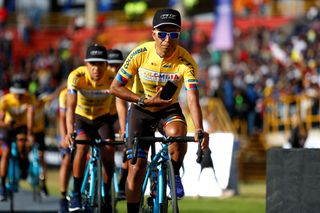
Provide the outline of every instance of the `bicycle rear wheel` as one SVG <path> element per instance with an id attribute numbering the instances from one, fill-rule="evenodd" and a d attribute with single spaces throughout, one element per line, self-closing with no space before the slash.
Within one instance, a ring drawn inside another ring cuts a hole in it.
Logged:
<path id="1" fill-rule="evenodd" d="M 164 171 L 164 176 L 163 174 L 164 180 L 164 194 L 167 195 L 163 204 L 160 204 L 160 213 L 179 213 L 177 197 L 176 191 L 176 187 L 175 176 L 172 164 L 170 160 L 169 160 L 165 162 Z M 169 189 L 170 194 L 167 193 L 167 184 Z M 169 184 L 166 183 L 170 182 L 169 183 Z"/>

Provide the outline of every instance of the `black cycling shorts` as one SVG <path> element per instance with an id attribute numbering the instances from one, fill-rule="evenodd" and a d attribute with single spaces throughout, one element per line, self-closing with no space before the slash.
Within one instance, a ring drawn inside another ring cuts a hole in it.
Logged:
<path id="1" fill-rule="evenodd" d="M 113 121 L 112 123 L 113 118 L 108 114 L 98 117 L 95 119 L 91 120 L 85 117 L 75 114 L 75 124 L 76 130 L 78 135 L 84 134 L 88 136 L 89 138 L 93 139 L 97 138 L 114 140 L 115 138 L 115 134 L 113 128 Z"/>
<path id="2" fill-rule="evenodd" d="M 46 150 L 45 139 L 45 133 L 43 132 L 37 132 L 39 133 L 34 133 L 34 142 L 37 143 L 38 143 L 39 147 L 38 149 L 41 151 L 45 151 Z"/>
<path id="3" fill-rule="evenodd" d="M 169 123 L 176 121 L 182 122 L 186 124 L 185 118 L 180 107 L 179 103 L 175 103 L 157 112 L 151 112 L 142 108 L 132 104 L 130 109 L 128 113 L 128 135 L 127 142 L 128 152 L 129 154 L 132 147 L 132 142 L 134 137 L 141 136 L 154 136 L 155 131 L 157 130 L 164 135 L 164 127 Z M 150 145 L 150 143 L 145 143 L 143 144 L 139 144 L 138 149 L 147 153 Z M 128 153 L 128 159 L 131 158 Z"/>

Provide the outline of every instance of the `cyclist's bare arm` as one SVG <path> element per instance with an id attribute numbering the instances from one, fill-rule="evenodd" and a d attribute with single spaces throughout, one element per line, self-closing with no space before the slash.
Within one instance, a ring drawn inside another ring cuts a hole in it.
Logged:
<path id="1" fill-rule="evenodd" d="M 188 90 L 187 93 L 187 98 L 189 110 L 192 118 L 195 129 L 196 132 L 201 131 L 203 134 L 203 138 L 201 142 L 201 149 L 204 149 L 208 147 L 209 137 L 208 138 L 208 133 L 203 130 L 202 118 L 202 114 L 201 109 L 199 102 L 199 94 L 198 90 Z M 198 136 L 198 134 L 195 134 L 195 138 L 198 142 L 199 141 Z"/>
<path id="2" fill-rule="evenodd" d="M 120 131 L 119 133 L 122 137 L 125 132 L 126 124 L 127 108 L 128 108 L 127 103 L 126 101 L 119 98 L 116 98 L 116 105 L 118 116 L 120 127 Z"/>
<path id="3" fill-rule="evenodd" d="M 29 105 L 27 111 L 27 137 L 29 142 L 32 143 L 33 141 L 32 135 L 32 131 L 34 116 L 34 107 L 31 105 Z"/>
<path id="4" fill-rule="evenodd" d="M 61 143 L 60 143 L 62 147 L 66 147 L 69 145 L 67 144 L 66 144 L 64 140 L 67 133 L 66 120 L 66 112 L 64 110 L 60 110 L 59 113 L 59 130 L 61 138 Z"/>
<path id="5" fill-rule="evenodd" d="M 5 115 L 5 111 L 1 110 L 0 111 L 0 128 L 8 128 L 9 127 L 8 124 L 7 125 L 4 121 Z"/>
<path id="6" fill-rule="evenodd" d="M 114 79 L 111 85 L 110 89 L 110 93 L 115 96 L 120 98 L 126 101 L 131 102 L 137 103 L 139 101 L 140 97 L 140 96 L 137 95 L 130 90 L 124 85 L 120 83 L 117 79 Z"/>
<path id="7" fill-rule="evenodd" d="M 72 140 L 71 135 L 74 131 L 74 124 L 75 110 L 77 103 L 77 94 L 67 94 L 67 109 L 66 118 L 67 134 L 65 139 L 68 144 L 70 145 L 72 144 Z"/>

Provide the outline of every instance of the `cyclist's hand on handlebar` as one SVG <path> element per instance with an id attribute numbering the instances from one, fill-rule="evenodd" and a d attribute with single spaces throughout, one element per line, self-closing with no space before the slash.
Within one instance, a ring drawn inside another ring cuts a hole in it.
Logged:
<path id="1" fill-rule="evenodd" d="M 200 143 L 201 149 L 203 150 L 207 148 L 209 143 L 209 134 L 203 130 L 198 130 L 196 134 L 195 135 L 195 140 Z"/>
<path id="2" fill-rule="evenodd" d="M 70 145 L 66 142 L 65 138 L 62 138 L 60 142 L 60 147 L 64 148 L 68 148 L 69 146 Z"/>
<path id="3" fill-rule="evenodd" d="M 121 132 L 120 131 L 119 136 L 120 141 L 124 141 L 126 136 L 126 133 L 125 132 Z"/>
<path id="4" fill-rule="evenodd" d="M 66 134 L 65 139 L 64 140 L 66 144 L 68 144 L 69 147 L 71 147 L 73 143 L 73 136 L 72 138 L 73 133 L 69 134 Z"/>

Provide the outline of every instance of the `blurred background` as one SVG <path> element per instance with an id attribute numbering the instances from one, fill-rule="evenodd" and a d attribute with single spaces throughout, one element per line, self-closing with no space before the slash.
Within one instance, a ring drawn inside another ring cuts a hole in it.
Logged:
<path id="1" fill-rule="evenodd" d="M 51 93 L 66 80 L 68 73 L 78 66 L 83 64 L 83 58 L 87 45 L 99 42 L 107 47 L 120 49 L 126 55 L 140 43 L 151 39 L 151 22 L 155 9 L 163 7 L 171 7 L 180 11 L 183 17 L 181 40 L 181 45 L 191 52 L 198 64 L 199 70 L 201 101 L 206 127 L 209 132 L 225 132 L 234 134 L 233 154 L 234 158 L 231 168 L 237 168 L 231 171 L 229 188 L 234 191 L 232 195 L 239 194 L 237 182 L 266 181 L 266 152 L 273 147 L 291 148 L 290 138 L 292 130 L 300 124 L 307 133 L 307 138 L 303 143 L 304 148 L 320 148 L 320 26 L 320 2 L 316 0 L 172 0 L 165 1 L 139 0 L 90 0 L 0 0 L 0 95 L 7 93 L 12 79 L 17 75 L 28 80 L 30 92 Z M 46 142 L 50 149 L 47 155 L 47 162 L 53 166 L 59 165 L 59 154 L 55 152 L 59 142 L 57 123 L 58 104 L 56 99 L 46 105 Z M 183 107 L 185 103 L 183 92 L 179 101 Z M 188 121 L 188 111 L 184 108 Z M 189 131 L 193 130 L 191 121 Z"/>

